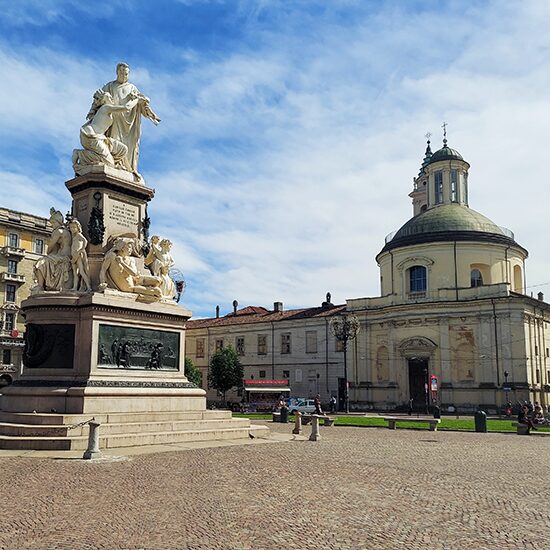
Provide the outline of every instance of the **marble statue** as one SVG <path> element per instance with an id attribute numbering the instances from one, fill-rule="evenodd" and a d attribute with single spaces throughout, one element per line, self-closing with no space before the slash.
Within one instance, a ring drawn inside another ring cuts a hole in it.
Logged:
<path id="1" fill-rule="evenodd" d="M 84 166 L 101 164 L 130 171 L 132 171 L 127 159 L 128 148 L 124 143 L 114 138 L 107 137 L 106 133 L 113 124 L 113 113 L 130 112 L 132 103 L 127 101 L 122 105 L 114 105 L 111 94 L 99 89 L 94 95 L 94 102 L 91 109 L 96 111 L 92 118 L 83 125 L 80 130 L 80 139 L 83 149 L 77 149 L 73 150 L 72 162 L 75 173 L 79 173 Z M 137 102 L 137 99 L 132 98 L 132 102 Z M 126 99 L 130 99 L 130 94 Z"/>
<path id="2" fill-rule="evenodd" d="M 80 290 L 91 291 L 91 284 L 89 274 L 89 267 L 86 249 L 88 242 L 82 233 L 82 228 L 80 223 L 77 219 L 73 219 L 67 224 L 72 237 L 71 248 L 71 259 L 73 278 L 73 285 L 72 290 L 76 291 Z"/>
<path id="3" fill-rule="evenodd" d="M 152 236 L 149 252 L 145 260 L 145 264 L 150 270 L 153 275 L 161 280 L 160 286 L 163 297 L 173 299 L 176 295 L 176 286 L 169 274 L 170 269 L 175 263 L 170 252 L 173 243 L 167 239 L 161 239 L 157 236 Z"/>
<path id="4" fill-rule="evenodd" d="M 72 286 L 72 274 L 71 261 L 72 253 L 71 248 L 72 242 L 71 233 L 66 227 L 62 213 L 52 208 L 50 210 L 50 222 L 53 228 L 48 243 L 48 254 L 37 261 L 33 270 L 34 277 L 36 285 L 32 288 L 33 292 L 70 290 Z"/>
<path id="5" fill-rule="evenodd" d="M 103 290 L 110 288 L 125 292 L 134 293 L 158 299 L 162 299 L 161 280 L 159 277 L 143 275 L 139 272 L 135 260 L 132 256 L 134 244 L 134 240 L 127 238 L 118 238 L 113 245 L 111 249 L 107 252 L 103 261 L 99 277 L 100 282 L 99 289 Z"/>
<path id="6" fill-rule="evenodd" d="M 138 90 L 136 86 L 128 81 L 129 73 L 129 65 L 120 62 L 116 67 L 117 79 L 106 84 L 102 89 L 103 95 L 98 92 L 94 95 L 94 100 L 87 117 L 88 122 L 81 129 L 81 142 L 84 148 L 83 152 L 77 149 L 73 161 L 77 174 L 80 166 L 92 164 L 105 164 L 122 168 L 134 174 L 137 181 L 142 179 L 138 172 L 139 147 L 141 132 L 141 116 L 147 118 L 155 124 L 159 123 L 160 119 L 150 108 L 150 100 Z"/>

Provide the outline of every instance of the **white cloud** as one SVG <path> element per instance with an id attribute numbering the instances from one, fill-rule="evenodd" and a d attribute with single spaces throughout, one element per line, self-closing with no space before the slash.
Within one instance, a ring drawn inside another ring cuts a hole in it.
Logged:
<path id="1" fill-rule="evenodd" d="M 163 122 L 157 129 L 144 124 L 141 167 L 157 194 L 150 208 L 154 230 L 175 241 L 174 254 L 190 283 L 184 299 L 199 313 L 212 314 L 215 303 L 269 304 L 278 299 L 290 306 L 319 304 L 328 290 L 336 301 L 378 293 L 379 273 L 374 259 L 386 234 L 402 225 L 413 213 L 408 195 L 424 153 L 423 133 L 432 130 L 434 150 L 440 144 L 440 123 L 449 122 L 449 141 L 471 164 L 471 207 L 515 231 L 517 240 L 532 252 L 527 268 L 527 284 L 547 282 L 550 267 L 544 239 L 548 194 L 544 164 L 549 106 L 550 62 L 548 58 L 550 8 L 541 2 L 497 3 L 467 6 L 450 3 L 449 12 L 436 10 L 413 14 L 388 5 L 342 25 L 327 15 L 317 16 L 278 6 L 276 26 L 265 27 L 260 16 L 274 7 L 268 2 L 256 11 L 243 6 L 255 48 L 244 47 L 213 59 L 202 51 L 183 47 L 180 52 L 186 68 L 134 67 L 131 77 L 150 97 Z M 76 143 L 77 130 L 94 89 L 110 78 L 100 60 L 77 60 L 58 52 L 15 53 L 4 48 L 0 60 L 6 68 L 7 90 L 22 90 L 17 99 L 0 90 L 0 115 L 19 140 L 31 135 L 36 139 L 55 142 L 54 150 L 61 162 Z M 529 216 L 519 206 L 527 203 Z"/>

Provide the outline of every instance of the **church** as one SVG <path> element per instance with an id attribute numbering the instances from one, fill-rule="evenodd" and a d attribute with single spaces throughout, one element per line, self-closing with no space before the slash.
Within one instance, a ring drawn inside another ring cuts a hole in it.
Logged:
<path id="1" fill-rule="evenodd" d="M 442 148 L 432 153 L 429 140 L 422 164 L 411 193 L 413 216 L 397 231 L 387 236 L 383 247 L 376 258 L 380 271 L 380 297 L 348 299 L 346 311 L 360 319 L 361 330 L 350 346 L 348 357 L 350 405 L 358 409 L 392 409 L 412 406 L 419 411 L 438 403 L 444 410 L 473 411 L 479 406 L 491 411 L 501 409 L 508 400 L 512 402 L 530 400 L 548 406 L 550 397 L 550 306 L 539 292 L 538 299 L 528 296 L 525 287 L 525 262 L 529 252 L 515 240 L 513 231 L 499 226 L 469 206 L 468 194 L 470 165 L 459 152 L 449 147 L 445 137 Z"/>

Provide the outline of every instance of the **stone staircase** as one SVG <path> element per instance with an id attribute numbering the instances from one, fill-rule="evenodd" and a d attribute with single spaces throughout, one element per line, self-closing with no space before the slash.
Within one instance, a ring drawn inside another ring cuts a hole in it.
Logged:
<path id="1" fill-rule="evenodd" d="M 148 445 L 158 445 L 188 442 L 248 439 L 250 435 L 261 438 L 269 436 L 269 429 L 264 426 L 252 426 L 248 418 L 232 418 L 231 411 L 219 410 L 202 410 L 198 411 L 91 414 L 28 413 L 0 412 L 0 449 L 25 450 L 83 450 L 87 448 L 89 426 L 80 424 L 94 417 L 99 424 L 100 449 L 118 448 Z"/>

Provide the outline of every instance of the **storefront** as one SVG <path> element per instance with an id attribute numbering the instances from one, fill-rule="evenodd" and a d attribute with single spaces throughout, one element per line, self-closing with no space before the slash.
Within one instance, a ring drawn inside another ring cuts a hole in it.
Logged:
<path id="1" fill-rule="evenodd" d="M 285 379 L 281 380 L 255 379 L 244 379 L 244 406 L 248 412 L 273 411 L 282 396 L 285 400 L 290 394 L 289 381 Z"/>

